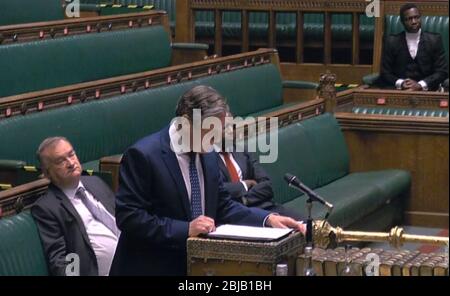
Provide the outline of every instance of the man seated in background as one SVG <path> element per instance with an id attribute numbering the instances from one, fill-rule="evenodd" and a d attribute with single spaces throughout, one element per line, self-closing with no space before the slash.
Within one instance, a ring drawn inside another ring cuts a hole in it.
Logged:
<path id="1" fill-rule="evenodd" d="M 223 133 L 222 140 L 222 151 L 219 152 L 220 158 L 219 165 L 224 187 L 230 194 L 232 199 L 241 203 L 249 207 L 255 207 L 278 213 L 281 215 L 290 217 L 298 221 L 303 220 L 302 215 L 294 211 L 277 204 L 273 200 L 274 194 L 270 177 L 259 163 L 255 154 L 246 151 L 242 152 L 228 152 L 225 146 L 226 138 L 231 139 L 230 143 L 235 143 L 235 129 L 232 127 L 228 127 L 226 132 Z M 227 115 L 232 117 L 232 114 Z M 235 151 L 234 146 L 232 150 Z"/>
<path id="2" fill-rule="evenodd" d="M 400 12 L 401 21 L 404 27 L 405 31 L 395 35 L 391 35 L 386 38 L 383 45 L 383 52 L 381 64 L 380 78 L 377 83 L 379 86 L 411 91 L 434 91 L 438 89 L 440 85 L 448 76 L 447 63 L 441 35 L 422 31 L 421 26 L 421 16 L 417 7 L 413 4 L 407 3 L 401 7 Z"/>
<path id="3" fill-rule="evenodd" d="M 37 152 L 43 174 L 51 181 L 47 193 L 36 202 L 30 211 L 37 224 L 40 236 L 47 259 L 50 275 L 108 275 L 117 244 L 119 233 L 114 216 L 115 196 L 109 187 L 98 177 L 82 176 L 82 167 L 72 146 L 66 138 L 60 137 L 52 137 L 44 140 L 39 147 Z"/>

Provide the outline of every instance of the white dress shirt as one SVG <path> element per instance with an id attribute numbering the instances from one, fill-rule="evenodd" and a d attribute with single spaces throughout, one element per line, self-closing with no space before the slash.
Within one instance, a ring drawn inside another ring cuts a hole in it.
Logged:
<path id="1" fill-rule="evenodd" d="M 189 201 L 191 201 L 191 187 L 189 175 L 189 171 L 190 157 L 188 153 L 178 152 L 179 153 L 174 152 L 177 158 L 180 169 L 183 176 L 184 182 L 188 195 Z M 205 214 L 205 201 L 204 180 L 204 176 L 202 167 L 199 155 L 196 152 L 196 162 L 195 160 L 200 185 L 201 195 L 202 213 Z M 180 143 L 176 143 L 177 136 L 176 135 L 177 131 L 176 128 L 175 123 L 172 123 L 169 128 L 169 136 L 171 144 L 171 148 L 176 146 L 180 147 Z M 191 151 L 190 147 L 181 147 L 180 151 Z M 262 227 L 264 227 L 269 216 L 268 214 L 264 219 Z M 239 167 L 235 161 L 233 157 L 233 160 L 237 167 Z M 240 172 L 240 178 L 242 178 L 242 172 Z"/>
<path id="2" fill-rule="evenodd" d="M 104 207 L 99 201 L 94 198 L 92 194 L 88 191 L 80 181 L 78 186 L 73 189 L 62 189 L 65 195 L 67 196 L 81 218 L 85 227 L 89 239 L 97 260 L 99 276 L 106 276 L 108 275 L 115 252 L 118 240 L 118 237 L 108 228 L 105 225 L 94 218 L 91 213 L 81 200 L 75 197 L 76 192 L 79 187 L 81 187 L 85 189 L 86 197 L 100 208 L 102 208 L 111 216 L 115 219 Z"/>
<path id="3" fill-rule="evenodd" d="M 405 32 L 405 34 L 407 45 L 411 58 L 414 59 L 416 58 L 421 34 L 421 29 L 416 33 L 411 33 Z M 396 88 L 398 89 L 402 89 L 402 85 L 405 79 L 398 79 L 395 83 Z M 422 87 L 423 90 L 428 90 L 427 85 L 425 81 L 422 80 L 418 82 Z"/>
<path id="4" fill-rule="evenodd" d="M 184 181 L 185 186 L 188 194 L 189 201 L 191 201 L 191 186 L 189 174 L 190 158 L 189 153 L 184 153 L 178 152 L 180 153 L 175 153 Z M 204 178 L 203 171 L 199 155 L 196 152 L 196 158 L 195 163 L 199 180 L 201 195 L 202 214 L 204 215 L 205 211 L 205 207 Z M 172 147 L 176 146 L 175 141 L 176 138 L 175 135 L 177 133 L 176 129 L 175 124 L 172 124 L 169 129 L 169 135 Z M 183 147 L 181 151 L 189 151 L 191 147 Z"/>

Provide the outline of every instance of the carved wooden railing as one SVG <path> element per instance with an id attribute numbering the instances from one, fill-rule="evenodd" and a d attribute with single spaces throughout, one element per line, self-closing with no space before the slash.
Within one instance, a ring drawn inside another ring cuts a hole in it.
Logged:
<path id="1" fill-rule="evenodd" d="M 83 18 L 76 18 L 54 21 L 31 23 L 15 25 L 0 26 L 0 45 L 4 44 L 25 42 L 58 38 L 68 36 L 83 34 L 92 34 L 109 31 L 132 29 L 156 25 L 163 25 L 170 34 L 170 30 L 168 20 L 167 13 L 163 11 L 152 11 L 148 12 L 114 15 Z"/>
<path id="2" fill-rule="evenodd" d="M 263 49 L 256 51 L 222 58 L 208 59 L 183 65 L 169 67 L 135 74 L 127 75 L 68 86 L 41 91 L 34 92 L 8 97 L 0 98 L 0 119 L 16 116 L 21 116 L 35 112 L 40 112 L 50 109 L 75 104 L 85 103 L 94 100 L 106 99 L 121 94 L 129 93 L 161 86 L 175 84 L 184 81 L 206 76 L 214 75 L 225 72 L 234 71 L 248 67 L 253 67 L 269 63 L 273 63 L 278 65 L 278 57 L 276 51 L 271 49 Z"/>

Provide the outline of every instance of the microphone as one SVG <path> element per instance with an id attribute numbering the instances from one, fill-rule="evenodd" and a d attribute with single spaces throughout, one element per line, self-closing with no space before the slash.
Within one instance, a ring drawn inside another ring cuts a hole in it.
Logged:
<path id="1" fill-rule="evenodd" d="M 289 186 L 297 189 L 306 194 L 312 199 L 320 203 L 326 207 L 328 208 L 328 212 L 327 217 L 332 210 L 334 206 L 330 203 L 326 201 L 311 189 L 297 179 L 297 177 L 291 174 L 287 173 L 286 173 L 284 177 Z"/>

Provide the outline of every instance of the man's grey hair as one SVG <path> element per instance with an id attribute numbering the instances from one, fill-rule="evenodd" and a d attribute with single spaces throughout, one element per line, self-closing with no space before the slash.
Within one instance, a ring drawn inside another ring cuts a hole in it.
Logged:
<path id="1" fill-rule="evenodd" d="M 229 113 L 229 107 L 227 103 L 225 98 L 217 92 L 214 88 L 207 86 L 203 85 L 199 85 L 191 89 L 182 95 L 177 105 L 176 110 L 176 117 L 184 116 L 192 121 L 193 117 L 193 109 L 201 109 L 202 118 L 224 114 Z"/>
<path id="2" fill-rule="evenodd" d="M 43 151 L 52 146 L 56 144 L 61 141 L 66 141 L 64 142 L 70 143 L 67 139 L 67 138 L 61 136 L 57 136 L 55 137 L 49 137 L 43 140 L 39 146 L 36 152 L 37 159 L 38 159 L 40 163 L 42 168 L 46 168 L 47 166 L 47 164 L 44 158 L 43 156 L 42 158 Z"/>

